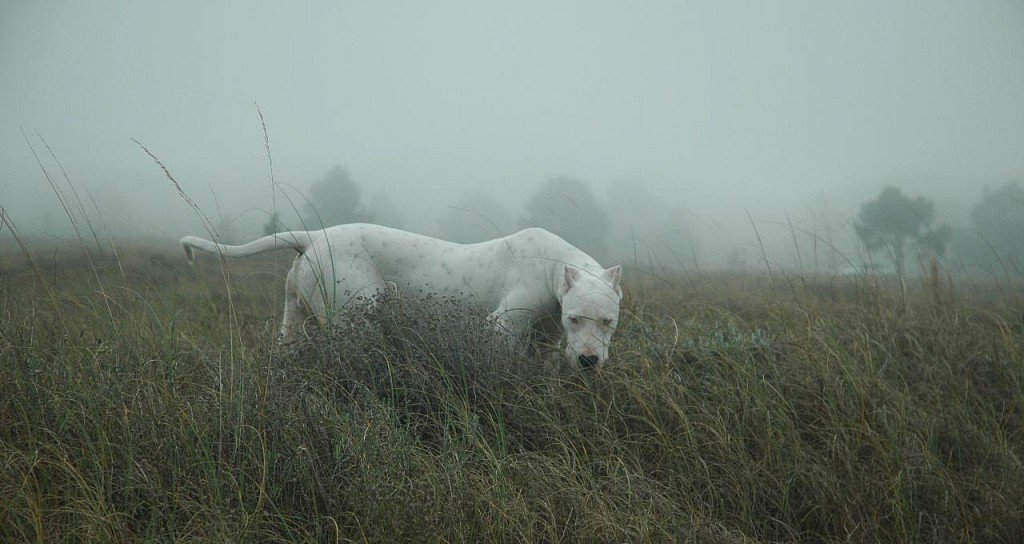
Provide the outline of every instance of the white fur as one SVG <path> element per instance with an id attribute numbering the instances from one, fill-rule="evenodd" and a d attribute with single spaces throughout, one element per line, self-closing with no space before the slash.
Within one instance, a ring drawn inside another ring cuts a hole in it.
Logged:
<path id="1" fill-rule="evenodd" d="M 315 231 L 301 231 L 273 234 L 241 246 L 222 245 L 190 235 L 180 241 L 190 263 L 193 249 L 235 257 L 248 256 L 279 248 L 293 248 L 299 252 L 286 278 L 286 298 L 281 338 L 289 342 L 309 317 L 325 322 L 330 312 L 362 300 L 368 300 L 391 285 L 401 293 L 412 295 L 432 294 L 456 299 L 489 313 L 496 327 L 523 341 L 534 331 L 543 332 L 559 323 L 566 334 L 566 356 L 588 366 L 601 364 L 608 359 L 608 343 L 617 323 L 621 293 L 619 286 L 620 266 L 605 269 L 584 252 L 544 229 L 532 228 L 498 239 L 473 244 L 459 244 L 385 227 L 368 224 L 346 224 Z"/>

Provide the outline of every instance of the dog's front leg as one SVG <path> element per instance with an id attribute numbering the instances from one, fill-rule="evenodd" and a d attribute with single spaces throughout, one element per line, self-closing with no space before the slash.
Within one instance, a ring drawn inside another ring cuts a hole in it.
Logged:
<path id="1" fill-rule="evenodd" d="M 510 350 L 520 353 L 525 353 L 528 346 L 528 337 L 531 330 L 532 320 L 531 312 L 508 304 L 506 300 L 493 312 L 489 315 L 488 319 L 492 324 L 495 331 L 505 339 Z"/>

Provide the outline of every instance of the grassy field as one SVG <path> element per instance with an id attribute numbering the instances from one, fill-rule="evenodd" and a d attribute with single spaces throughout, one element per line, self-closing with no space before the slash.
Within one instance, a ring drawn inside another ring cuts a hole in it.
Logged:
<path id="1" fill-rule="evenodd" d="M 958 285 L 912 287 L 906 305 L 893 289 L 867 280 L 685 274 L 641 281 L 627 269 L 627 298 L 610 365 L 593 374 L 506 352 L 475 319 L 444 303 L 433 313 L 413 303 L 375 309 L 377 327 L 315 333 L 316 343 L 281 349 L 274 341 L 283 298 L 281 276 L 290 256 L 234 263 L 226 270 L 212 257 L 189 268 L 178 255 L 128 249 L 88 260 L 80 250 L 0 257 L 0 542 L 121 542 L 179 540 L 221 542 L 397 542 L 1020 542 L 1024 531 L 1024 308 L 1007 287 L 984 293 Z"/>

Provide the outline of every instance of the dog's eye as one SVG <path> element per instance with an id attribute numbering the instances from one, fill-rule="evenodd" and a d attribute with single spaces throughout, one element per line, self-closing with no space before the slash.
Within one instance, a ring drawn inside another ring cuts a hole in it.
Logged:
<path id="1" fill-rule="evenodd" d="M 579 318 L 576 316 L 569 316 L 569 319 L 572 324 L 578 324 L 579 322 Z"/>
<path id="2" fill-rule="evenodd" d="M 609 318 L 607 318 L 603 320 L 603 323 L 605 327 L 611 327 L 613 324 L 613 319 Z"/>

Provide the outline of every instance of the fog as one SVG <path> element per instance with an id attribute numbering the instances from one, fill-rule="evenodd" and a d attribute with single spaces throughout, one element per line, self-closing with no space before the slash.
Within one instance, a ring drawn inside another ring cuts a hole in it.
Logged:
<path id="1" fill-rule="evenodd" d="M 858 250 L 853 225 L 859 206 L 890 186 L 935 202 L 936 222 L 969 230 L 971 209 L 988 190 L 1024 179 L 1024 5 L 1017 0 L 918 2 L 519 2 L 489 5 L 479 2 L 331 2 L 261 6 L 250 2 L 4 2 L 0 12 L 0 205 L 26 240 L 74 239 L 70 224 L 32 151 L 67 198 L 75 199 L 54 158 L 59 159 L 102 237 L 171 243 L 184 234 L 207 234 L 201 219 L 135 139 L 158 158 L 226 240 L 260 236 L 274 208 L 287 228 L 300 228 L 309 189 L 338 165 L 360 189 L 362 206 L 377 221 L 428 234 L 472 241 L 511 232 L 529 218 L 526 202 L 556 179 L 577 180 L 594 192 L 597 209 L 579 209 L 577 195 L 547 201 L 556 215 L 608 218 L 600 260 L 696 267 L 755 266 L 765 255 L 778 264 L 808 263 L 811 239 L 854 255 Z M 265 120 L 270 162 L 257 105 Z M 818 266 L 836 268 L 832 254 Z"/>

